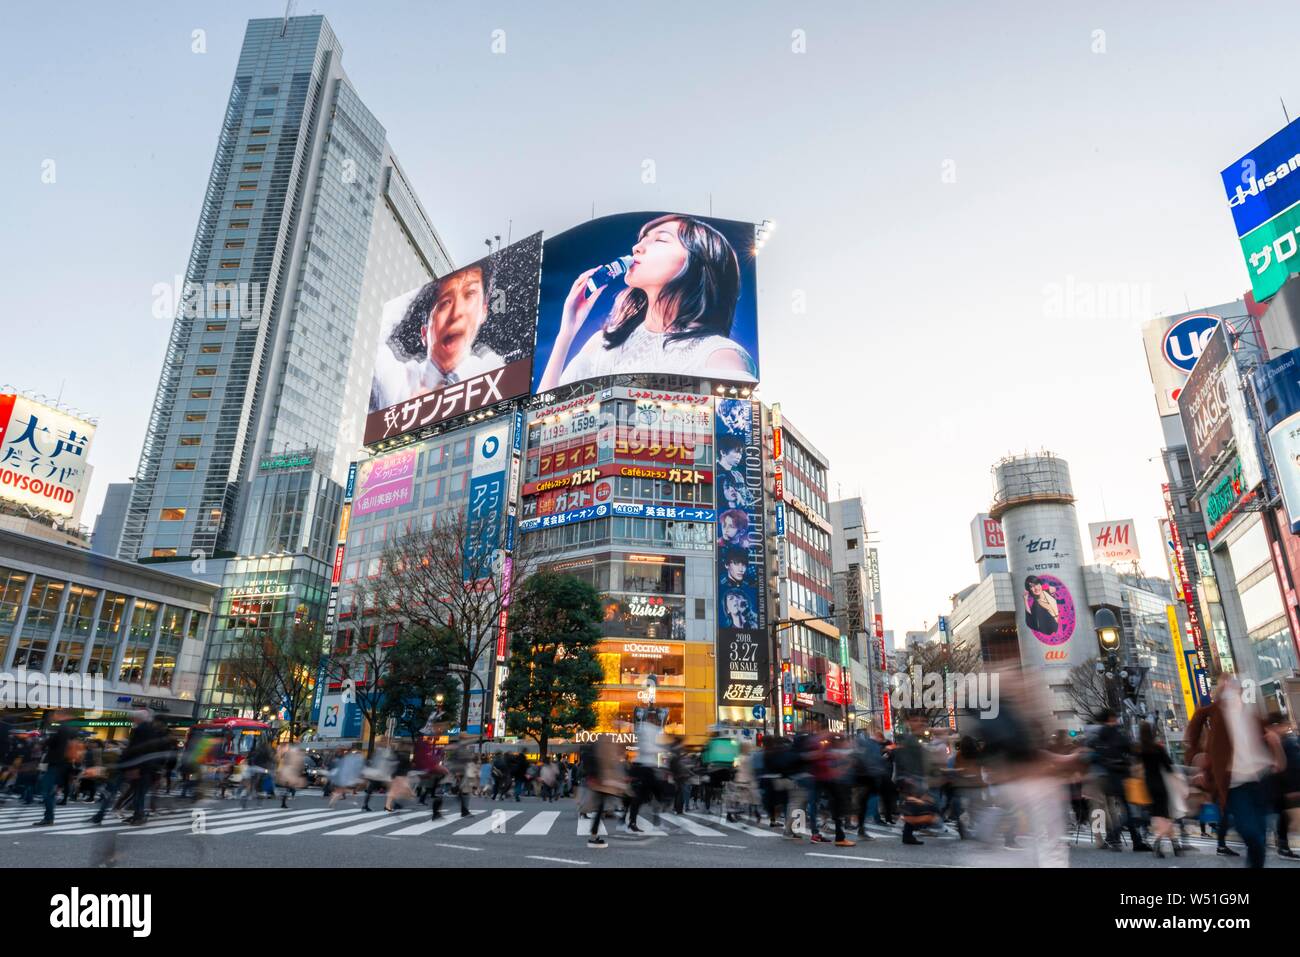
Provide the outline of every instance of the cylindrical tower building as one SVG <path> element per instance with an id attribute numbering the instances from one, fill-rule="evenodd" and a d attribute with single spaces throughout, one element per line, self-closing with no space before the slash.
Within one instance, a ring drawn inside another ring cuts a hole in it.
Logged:
<path id="1" fill-rule="evenodd" d="M 1016 619 L 1021 661 L 1028 675 L 1039 671 L 1053 716 L 1061 728 L 1078 725 L 1068 691 L 1070 669 L 1097 655 L 1093 621 L 1084 588 L 1083 556 L 1068 464 L 1047 451 L 1035 454 L 1005 458 L 994 467 L 995 493 L 989 516 L 1002 522 L 1009 568 L 1016 600 Z"/>

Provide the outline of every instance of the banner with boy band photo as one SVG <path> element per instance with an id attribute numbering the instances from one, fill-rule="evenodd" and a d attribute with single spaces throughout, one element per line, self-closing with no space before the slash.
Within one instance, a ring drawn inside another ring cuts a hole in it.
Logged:
<path id="1" fill-rule="evenodd" d="M 759 404 L 747 399 L 717 399 L 715 419 L 715 506 L 718 510 L 717 677 L 719 707 L 749 707 L 766 702 L 769 677 L 769 656 L 766 632 L 767 620 L 761 412 Z"/>

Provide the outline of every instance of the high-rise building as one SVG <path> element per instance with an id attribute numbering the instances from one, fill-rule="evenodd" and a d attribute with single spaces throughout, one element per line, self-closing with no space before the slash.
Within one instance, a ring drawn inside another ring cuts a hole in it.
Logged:
<path id="1" fill-rule="evenodd" d="M 174 321 L 118 554 L 133 560 L 227 557 L 241 549 L 245 515 L 256 511 L 252 489 L 267 457 L 305 449 L 321 477 L 340 485 L 361 441 L 383 302 L 451 268 L 450 260 L 387 144 L 385 128 L 366 107 L 342 68 L 342 48 L 323 16 L 250 20 L 238 62 L 185 278 L 182 307 Z"/>
<path id="2" fill-rule="evenodd" d="M 861 497 L 830 502 L 830 513 L 833 530 L 831 542 L 832 572 L 837 620 L 848 643 L 852 684 L 854 725 L 880 727 L 884 691 L 886 687 L 883 671 L 883 623 L 877 635 L 879 585 L 878 552 L 869 547 L 865 513 Z"/>
<path id="3" fill-rule="evenodd" d="M 117 556 L 133 486 L 133 482 L 109 483 L 104 502 L 95 522 L 91 542 L 91 548 L 95 553 Z"/>

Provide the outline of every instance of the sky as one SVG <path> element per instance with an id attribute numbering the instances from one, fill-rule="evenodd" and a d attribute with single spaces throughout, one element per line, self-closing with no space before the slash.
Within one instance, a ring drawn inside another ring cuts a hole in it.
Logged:
<path id="1" fill-rule="evenodd" d="M 1221 3 L 873 3 L 677 2 L 633 6 L 572 2 L 372 2 L 294 7 L 294 14 L 325 13 L 343 46 L 343 67 L 386 133 L 431 219 L 458 263 L 482 256 L 485 237 L 557 232 L 595 215 L 657 208 L 778 224 L 758 263 L 762 394 L 830 459 L 833 496 L 863 496 L 881 564 L 885 624 L 900 638 L 949 610 L 951 595 L 976 580 L 968 523 L 992 498 L 992 466 L 1005 455 L 1049 449 L 1070 463 L 1081 526 L 1106 518 L 1135 518 L 1146 571 L 1165 575 L 1157 519 L 1162 513 L 1161 435 L 1139 330 L 1149 317 L 1235 300 L 1249 287 L 1218 173 L 1284 125 L 1283 104 L 1300 111 L 1300 79 L 1292 66 L 1300 8 L 1270 8 L 1265 24 Z M 282 4 L 231 1 L 221 4 L 27 4 L 7 11 L 0 58 L 10 136 L 0 155 L 0 279 L 7 294 L 0 384 L 56 398 L 99 419 L 85 522 L 92 525 L 108 483 L 134 475 L 167 339 L 169 322 L 155 314 L 156 288 L 184 271 L 247 19 L 283 15 Z"/>

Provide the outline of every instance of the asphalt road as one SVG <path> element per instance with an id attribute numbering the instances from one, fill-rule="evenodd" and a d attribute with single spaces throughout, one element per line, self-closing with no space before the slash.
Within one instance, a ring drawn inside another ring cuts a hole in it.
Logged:
<path id="1" fill-rule="evenodd" d="M 1033 859 L 1030 849 L 990 849 L 952 834 L 922 835 L 924 846 L 903 846 L 900 830 L 871 826 L 872 839 L 847 848 L 782 837 L 780 830 L 731 823 L 698 809 L 681 816 L 666 814 L 642 836 L 626 832 L 616 817 L 604 821 L 608 847 L 594 850 L 586 842 L 591 821 L 580 819 L 573 799 L 544 803 L 535 798 L 495 803 L 473 798 L 470 818 L 461 818 L 455 798 L 446 800 L 442 819 L 433 820 L 429 809 L 412 803 L 392 813 L 383 811 L 383 795 L 374 796 L 370 813 L 361 811 L 359 798 L 341 802 L 332 811 L 316 791 L 299 795 L 286 810 L 268 799 L 242 810 L 237 799 L 211 800 L 155 815 L 141 828 L 123 824 L 112 814 L 101 827 L 88 820 L 94 809 L 86 804 L 57 807 L 55 827 L 32 828 L 41 815 L 40 805 L 24 806 L 11 799 L 0 804 L 0 867 L 482 867 L 936 867 L 1031 866 Z M 1093 849 L 1086 834 L 1068 848 L 1071 867 L 1140 868 L 1243 868 L 1245 859 L 1217 857 L 1212 839 L 1193 838 L 1194 850 L 1179 859 L 1156 860 L 1149 854 L 1107 852 Z M 1269 866 L 1300 867 L 1269 852 Z"/>

